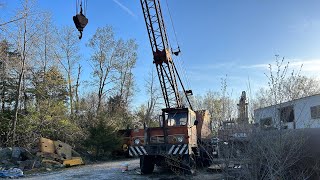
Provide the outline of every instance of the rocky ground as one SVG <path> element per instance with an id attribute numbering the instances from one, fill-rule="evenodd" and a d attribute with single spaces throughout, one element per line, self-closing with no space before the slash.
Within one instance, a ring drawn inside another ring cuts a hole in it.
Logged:
<path id="1" fill-rule="evenodd" d="M 23 179 L 36 180 L 55 180 L 84 179 L 111 179 L 128 180 L 134 179 L 138 180 L 142 179 L 153 179 L 157 180 L 178 179 L 195 179 L 202 180 L 209 179 L 213 180 L 217 179 L 222 179 L 222 175 L 202 170 L 198 170 L 197 174 L 192 176 L 178 176 L 172 172 L 164 169 L 156 168 L 153 174 L 149 175 L 141 175 L 139 165 L 139 159 L 127 159 L 97 164 L 89 165 L 77 166 L 79 167 L 66 168 L 56 171 L 47 172 L 43 173 L 39 173 L 29 174 L 25 175 Z M 129 167 L 128 171 L 122 172 L 122 168 L 124 163 L 128 163 Z"/>

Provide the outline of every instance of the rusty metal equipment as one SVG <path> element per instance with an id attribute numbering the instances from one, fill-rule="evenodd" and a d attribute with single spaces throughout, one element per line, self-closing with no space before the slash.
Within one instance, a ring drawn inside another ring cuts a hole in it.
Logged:
<path id="1" fill-rule="evenodd" d="M 160 6 L 160 0 L 140 0 L 143 13 L 150 42 L 153 54 L 153 62 L 156 66 L 157 71 L 165 103 L 167 108 L 182 108 L 182 98 L 180 97 L 178 84 L 177 79 L 181 87 L 190 108 L 192 109 L 192 107 L 183 84 L 180 77 L 173 60 L 171 56 L 171 49 L 169 44 L 166 30 Z M 176 54 L 180 51 L 180 47 L 179 50 Z"/>
<path id="2" fill-rule="evenodd" d="M 85 16 L 83 12 L 82 4 L 82 0 L 80 3 L 80 12 L 74 16 L 73 15 L 73 20 L 76 27 L 80 33 L 79 38 L 80 39 L 82 38 L 82 34 L 83 30 L 88 23 L 88 19 Z"/>
<path id="3" fill-rule="evenodd" d="M 144 18 L 153 54 L 153 62 L 156 66 L 157 72 L 166 108 L 162 109 L 162 114 L 159 119 L 159 127 L 139 129 L 135 129 L 131 131 L 131 141 L 128 153 L 132 156 L 139 156 L 141 172 L 145 174 L 152 173 L 155 165 L 162 166 L 168 166 L 175 169 L 177 168 L 188 174 L 195 172 L 196 159 L 204 163 L 208 159 L 206 155 L 212 151 L 206 148 L 211 136 L 210 119 L 210 114 L 206 111 L 193 111 L 188 95 L 192 95 L 192 90 L 186 90 L 182 82 L 179 74 L 172 58 L 171 54 L 180 55 L 180 47 L 177 52 L 172 52 L 168 39 L 166 30 L 162 14 L 159 0 L 140 0 Z M 182 95 L 188 106 L 184 107 Z"/>

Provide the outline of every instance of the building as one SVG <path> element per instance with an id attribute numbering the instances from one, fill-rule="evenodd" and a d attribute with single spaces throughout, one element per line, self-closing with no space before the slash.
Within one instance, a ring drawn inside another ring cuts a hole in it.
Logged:
<path id="1" fill-rule="evenodd" d="M 316 94 L 318 95 L 314 95 L 290 101 L 275 105 L 269 106 L 264 108 L 256 109 L 254 112 L 254 121 L 259 124 L 261 128 L 266 129 L 275 129 L 273 128 L 279 129 L 280 127 L 284 129 L 291 129 L 314 128 L 320 128 L 320 94 Z"/>

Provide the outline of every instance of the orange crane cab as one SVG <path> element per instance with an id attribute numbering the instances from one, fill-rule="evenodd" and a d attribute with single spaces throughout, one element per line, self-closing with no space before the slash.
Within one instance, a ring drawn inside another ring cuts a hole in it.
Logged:
<path id="1" fill-rule="evenodd" d="M 170 159 L 174 161 L 181 161 L 185 158 L 188 163 L 178 165 L 181 167 L 185 167 L 186 173 L 193 173 L 195 166 L 195 159 L 200 157 L 201 161 L 205 161 L 211 158 L 203 159 L 207 152 L 210 152 L 207 147 L 203 149 L 206 153 L 202 152 L 199 146 L 200 142 L 211 142 L 210 114 L 206 111 L 194 111 L 188 108 L 171 108 L 167 109 L 163 109 L 160 118 L 160 127 L 137 129 L 131 131 L 131 138 L 129 152 L 129 156 L 139 156 L 141 159 L 140 166 L 143 173 L 147 174 L 152 172 L 156 163 L 159 166 L 165 166 L 170 165 L 167 160 Z"/>
<path id="2" fill-rule="evenodd" d="M 180 109 L 163 109 L 163 114 L 159 117 L 161 117 L 161 127 L 152 128 L 138 129 L 132 131 L 132 138 L 131 145 L 129 151 L 129 155 L 156 155 L 163 154 L 167 155 L 178 154 L 188 154 L 192 151 L 191 148 L 196 147 L 197 143 L 197 131 L 196 126 L 197 122 L 195 112 L 188 108 L 182 108 Z"/>

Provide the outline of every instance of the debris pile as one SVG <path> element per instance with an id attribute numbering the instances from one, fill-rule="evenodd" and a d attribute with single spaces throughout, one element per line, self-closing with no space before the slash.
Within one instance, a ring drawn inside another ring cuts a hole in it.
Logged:
<path id="1" fill-rule="evenodd" d="M 67 144 L 60 141 L 53 141 L 49 139 L 44 138 L 40 138 L 39 146 L 39 150 L 33 152 L 29 152 L 27 149 L 19 147 L 12 147 L 0 148 L 0 177 L 18 177 L 23 176 L 23 171 L 38 169 L 43 169 L 49 171 L 55 168 L 59 168 L 72 166 L 85 164 L 84 163 L 78 152 L 73 150 L 71 146 Z"/>
<path id="2" fill-rule="evenodd" d="M 84 163 L 78 152 L 73 150 L 71 146 L 63 142 L 59 141 L 53 141 L 49 139 L 44 138 L 40 138 L 40 152 L 37 153 L 37 156 L 40 157 L 42 165 L 43 164 L 49 164 L 62 167 L 67 166 L 65 167 L 79 165 L 85 164 Z"/>

